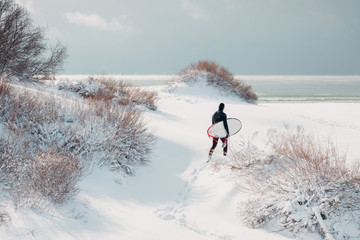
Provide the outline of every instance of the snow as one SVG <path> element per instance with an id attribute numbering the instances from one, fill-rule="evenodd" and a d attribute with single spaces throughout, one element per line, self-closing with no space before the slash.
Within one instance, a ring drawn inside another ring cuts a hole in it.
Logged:
<path id="1" fill-rule="evenodd" d="M 250 138 L 257 132 L 256 145 L 266 146 L 266 133 L 269 128 L 282 128 L 285 123 L 294 126 L 299 125 L 321 137 L 335 137 L 339 146 L 346 148 L 351 159 L 360 156 L 359 142 L 360 136 L 360 124 L 358 120 L 360 116 L 360 103 L 267 103 L 256 105 L 248 104 L 234 97 L 222 95 L 202 82 L 194 86 L 180 85 L 170 93 L 165 86 L 147 87 L 159 91 L 158 110 L 145 112 L 145 119 L 156 137 L 156 141 L 149 164 L 138 169 L 135 176 L 124 178 L 105 168 L 95 168 L 80 183 L 80 192 L 75 199 L 63 206 L 51 209 L 45 214 L 32 209 L 6 209 L 11 217 L 11 223 L 0 228 L 0 239 L 125 239 L 129 240 L 194 239 L 214 239 L 223 240 L 252 239 L 257 240 L 308 239 L 313 240 L 322 239 L 321 235 L 309 233 L 297 236 L 285 231 L 276 231 L 273 226 L 257 229 L 252 229 L 245 226 L 237 212 L 237 206 L 240 200 L 247 197 L 232 180 L 226 171 L 217 170 L 216 165 L 227 161 L 221 154 L 221 145 L 215 149 L 216 160 L 206 164 L 207 155 L 212 143 L 205 132 L 211 123 L 211 116 L 217 109 L 220 102 L 224 102 L 227 116 L 238 118 L 243 122 L 242 131 L 230 139 L 229 146 L 230 150 L 239 141 Z M 339 228 L 353 228 L 353 225 L 339 224 Z M 358 229 L 347 229 L 355 234 L 359 234 Z"/>

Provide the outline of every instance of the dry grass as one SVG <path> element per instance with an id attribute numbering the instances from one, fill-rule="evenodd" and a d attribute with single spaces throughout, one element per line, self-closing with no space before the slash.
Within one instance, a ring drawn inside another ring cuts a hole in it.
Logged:
<path id="1" fill-rule="evenodd" d="M 46 198 L 52 203 L 61 204 L 67 201 L 77 193 L 76 185 L 81 176 L 82 170 L 83 167 L 78 158 L 67 154 L 60 154 L 53 151 L 38 154 L 31 162 L 32 163 L 24 174 L 28 180 L 26 183 L 27 186 L 32 192 L 39 193 Z"/>
<path id="2" fill-rule="evenodd" d="M 125 106 L 126 105 L 144 105 L 150 109 L 155 110 L 157 109 L 156 105 L 158 98 L 158 93 L 155 91 L 151 91 L 143 90 L 123 81 L 116 81 L 109 77 L 101 76 L 103 77 L 91 77 L 90 79 L 103 85 L 105 88 L 104 92 L 109 96 L 115 97 L 115 96 L 119 97 L 117 99 L 118 104 Z"/>
<path id="3" fill-rule="evenodd" d="M 47 152 L 43 152 L 39 149 L 37 155 L 33 157 L 34 153 L 29 148 L 29 142 L 23 139 L 24 135 L 19 132 L 18 136 L 11 137 L 5 142 L 1 142 L 1 151 L 0 158 L 1 162 L 0 169 L 0 181 L 7 187 L 6 191 L 9 192 L 16 207 L 31 206 L 39 209 L 43 209 L 52 204 L 62 204 L 74 196 L 77 192 L 76 186 L 82 174 L 83 166 L 77 158 L 66 153 L 57 153 L 53 151 Z"/>
<path id="4" fill-rule="evenodd" d="M 93 124 L 98 125 L 105 124 L 110 127 L 102 128 L 103 134 L 107 137 L 102 140 L 101 146 L 107 146 L 102 150 L 106 155 L 97 158 L 98 164 L 100 166 L 108 166 L 113 170 L 119 171 L 131 175 L 135 173 L 135 167 L 147 163 L 149 154 L 154 140 L 151 134 L 149 134 L 142 117 L 142 111 L 133 105 L 121 106 L 114 104 L 107 104 L 104 102 L 93 101 L 89 103 L 91 107 L 90 114 L 94 111 L 100 121 Z"/>
<path id="5" fill-rule="evenodd" d="M 302 127 L 298 126 L 296 130 L 287 129 L 284 133 L 273 129 L 269 131 L 270 146 L 273 150 L 275 155 L 279 158 L 286 158 L 287 161 L 297 173 L 295 174 L 302 174 L 307 181 L 316 183 L 320 181 L 336 181 L 345 177 L 349 177 L 355 179 L 360 172 L 353 174 L 346 165 L 346 153 L 340 153 L 334 144 L 334 143 L 329 140 L 326 142 L 322 142 L 311 134 L 306 132 Z"/>
<path id="6" fill-rule="evenodd" d="M 185 82 L 190 83 L 197 80 L 197 75 L 200 73 L 205 73 L 208 83 L 226 92 L 232 93 L 242 98 L 246 101 L 252 103 L 256 103 L 257 99 L 257 95 L 252 91 L 252 87 L 239 80 L 235 80 L 234 76 L 229 70 L 213 61 L 201 60 L 196 63 L 191 64 L 182 70 L 180 71 L 178 75 L 183 76 L 182 78 Z"/>
<path id="7" fill-rule="evenodd" d="M 218 80 L 221 79 L 225 81 L 230 82 L 234 80 L 233 74 L 227 69 L 224 67 L 212 61 L 205 60 L 201 60 L 196 63 L 193 63 L 183 70 L 181 70 L 186 72 L 189 68 L 190 69 L 198 71 L 203 71 L 208 73 L 212 73 L 213 74 L 209 76 L 208 81 L 216 85 L 220 85 L 222 83 Z"/>
<path id="8" fill-rule="evenodd" d="M 158 98 L 158 93 L 155 91 L 146 91 L 136 88 L 132 88 L 128 93 L 128 97 L 129 101 L 135 103 L 135 104 L 144 105 L 148 107 L 148 108 L 152 110 L 156 110 L 157 109 L 156 105 Z"/>
<path id="9" fill-rule="evenodd" d="M 287 128 L 283 131 L 273 129 L 268 132 L 269 143 L 272 153 L 263 159 L 272 161 L 261 161 L 257 159 L 251 160 L 258 166 L 251 166 L 242 176 L 246 176 L 248 182 L 245 186 L 248 190 L 249 198 L 243 202 L 240 208 L 240 213 L 246 223 L 252 227 L 257 227 L 273 219 L 278 218 L 283 226 L 296 232 L 305 229 L 314 231 L 319 228 L 321 232 L 327 232 L 320 223 L 329 220 L 329 224 L 340 215 L 360 211 L 360 166 L 349 166 L 346 160 L 346 154 L 340 152 L 330 140 L 322 141 L 316 138 L 301 127 L 294 129 Z"/>
<path id="10" fill-rule="evenodd" d="M 113 100 L 115 96 L 111 93 L 113 92 L 108 91 L 105 89 L 100 89 L 97 91 L 92 93 L 84 94 L 80 94 L 86 99 L 90 99 L 96 101 L 109 101 Z"/>
<path id="11" fill-rule="evenodd" d="M 27 131 L 37 126 L 35 125 L 40 125 L 57 121 L 60 117 L 59 108 L 54 99 L 50 98 L 45 99 L 34 95 L 28 92 L 24 92 L 20 93 L 15 91 L 9 91 L 7 100 L 2 99 L 3 108 L 4 112 L 0 110 L 0 116 L 7 126 L 14 131 Z"/>
<path id="12" fill-rule="evenodd" d="M 158 93 L 155 91 L 150 91 L 144 90 L 140 88 L 135 87 L 130 84 L 123 81 L 119 81 L 115 80 L 110 77 L 102 76 L 96 76 L 94 77 L 89 77 L 87 83 L 80 82 L 78 83 L 67 83 L 63 82 L 58 86 L 60 90 L 65 90 L 78 93 L 84 98 L 89 100 L 116 103 L 122 106 L 126 106 L 130 105 L 135 106 L 137 105 L 144 106 L 151 110 L 157 110 Z"/>
<path id="13" fill-rule="evenodd" d="M 126 127 L 133 130 L 140 129 L 144 129 L 144 124 L 142 121 L 142 112 L 137 108 L 132 105 L 128 105 L 125 107 L 119 107 L 110 103 L 106 102 L 98 101 L 91 99 L 87 101 L 90 111 L 84 114 L 93 114 L 100 118 L 106 120 L 109 124 L 113 124 L 120 128 L 124 128 Z M 81 117 L 84 119 L 87 117 L 86 115 Z"/>
<path id="14" fill-rule="evenodd" d="M 117 81 L 111 78 L 111 77 L 102 76 L 98 76 L 96 77 L 90 77 L 90 79 L 96 82 L 98 82 L 105 86 L 108 90 L 115 94 L 117 93 L 124 94 L 129 91 L 129 88 L 132 88 L 132 85 L 123 81 Z"/>
<path id="15" fill-rule="evenodd" d="M 243 139 L 238 143 L 232 143 L 238 147 L 236 148 L 230 148 L 229 151 L 230 154 L 228 154 L 230 159 L 231 164 L 230 165 L 231 169 L 235 171 L 242 171 L 242 170 L 251 168 L 255 166 L 265 164 L 263 163 L 268 162 L 272 160 L 266 157 L 265 158 L 264 152 L 257 147 L 254 142 L 259 132 L 255 132 L 250 139 L 245 140 Z"/>

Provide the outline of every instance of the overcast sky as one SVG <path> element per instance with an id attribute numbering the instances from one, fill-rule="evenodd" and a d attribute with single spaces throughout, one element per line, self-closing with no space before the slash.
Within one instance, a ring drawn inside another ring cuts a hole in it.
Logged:
<path id="1" fill-rule="evenodd" d="M 17 0 L 29 10 L 35 24 L 47 26 L 49 40 L 53 42 L 57 39 L 68 47 L 68 57 L 65 66 L 64 74 L 174 74 L 190 63 L 205 59 L 216 61 L 235 74 L 286 75 L 360 75 L 360 1 L 356 0 Z"/>

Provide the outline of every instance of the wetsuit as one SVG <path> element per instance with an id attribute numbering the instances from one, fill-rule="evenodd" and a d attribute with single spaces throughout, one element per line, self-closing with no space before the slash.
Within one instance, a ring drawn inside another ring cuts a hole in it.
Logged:
<path id="1" fill-rule="evenodd" d="M 224 127 L 227 133 L 227 135 L 229 135 L 229 131 L 227 121 L 227 117 L 225 113 L 223 111 L 219 110 L 217 111 L 216 111 L 212 117 L 212 124 L 214 124 L 223 121 Z M 212 155 L 217 145 L 218 141 L 219 138 L 215 138 L 214 136 L 213 140 L 213 144 L 210 150 L 209 155 Z M 220 138 L 222 142 L 226 144 L 226 145 L 223 150 L 223 153 L 225 157 L 227 154 L 227 147 L 226 140 L 227 142 L 227 137 L 223 138 Z"/>

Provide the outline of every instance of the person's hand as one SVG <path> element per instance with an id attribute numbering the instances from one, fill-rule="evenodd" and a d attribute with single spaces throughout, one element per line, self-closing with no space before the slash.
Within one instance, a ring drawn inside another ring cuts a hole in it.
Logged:
<path id="1" fill-rule="evenodd" d="M 227 133 L 226 138 L 230 137 L 229 136 L 229 133 Z"/>

